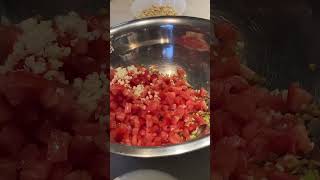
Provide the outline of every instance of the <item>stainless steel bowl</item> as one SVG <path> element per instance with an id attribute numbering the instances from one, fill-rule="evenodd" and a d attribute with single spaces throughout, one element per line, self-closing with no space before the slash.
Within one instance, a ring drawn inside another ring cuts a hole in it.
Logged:
<path id="1" fill-rule="evenodd" d="M 111 28 L 110 33 L 112 46 L 115 50 L 110 54 L 111 67 L 125 66 L 135 64 L 142 65 L 157 65 L 160 71 L 167 73 L 174 72 L 175 67 L 182 67 L 186 70 L 189 83 L 196 88 L 204 87 L 209 91 L 210 71 L 210 55 L 209 51 L 205 52 L 201 52 L 196 50 L 183 47 L 175 43 L 177 38 L 182 36 L 189 32 L 195 32 L 201 34 L 207 43 L 210 44 L 210 21 L 203 19 L 187 17 L 157 17 L 133 21 Z M 194 151 L 206 147 L 210 145 L 210 138 L 208 134 L 207 136 L 183 143 L 184 144 L 162 146 L 158 147 L 145 147 L 131 146 L 120 144 L 110 144 L 110 152 L 127 156 L 142 157 L 146 158 L 151 157 L 156 157 L 176 155 Z"/>

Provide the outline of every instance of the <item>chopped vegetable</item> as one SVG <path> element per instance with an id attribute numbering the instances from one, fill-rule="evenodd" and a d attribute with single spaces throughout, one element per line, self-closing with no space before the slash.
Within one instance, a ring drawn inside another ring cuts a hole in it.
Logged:
<path id="1" fill-rule="evenodd" d="M 151 69 L 141 66 L 133 66 L 119 67 L 112 71 L 112 78 L 110 88 L 111 93 L 110 98 L 110 115 L 111 141 L 130 145 L 141 146 L 156 146 L 181 143 L 189 140 L 209 133 L 209 118 L 208 107 L 206 103 L 208 96 L 207 91 L 202 88 L 199 90 L 192 89 L 187 82 L 186 78 L 186 72 L 182 69 L 177 69 L 176 73 L 166 74 L 160 73 L 153 65 Z"/>
<path id="2" fill-rule="evenodd" d="M 150 17 L 157 16 L 176 16 L 177 14 L 177 13 L 173 7 L 167 5 L 161 6 L 156 5 L 152 5 L 151 7 L 147 9 L 142 11 L 137 17 L 140 18 Z"/>

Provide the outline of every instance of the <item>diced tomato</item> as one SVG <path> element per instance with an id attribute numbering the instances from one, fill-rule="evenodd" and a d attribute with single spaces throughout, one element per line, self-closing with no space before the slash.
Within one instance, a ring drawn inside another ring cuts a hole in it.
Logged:
<path id="1" fill-rule="evenodd" d="M 183 139 L 182 140 L 182 136 L 181 138 L 178 134 L 174 133 L 171 133 L 169 136 L 169 140 L 172 144 L 176 144 L 181 143 Z"/>
<path id="2" fill-rule="evenodd" d="M 226 177 L 226 178 L 230 177 L 232 173 L 236 170 L 240 153 L 239 152 L 233 145 L 229 144 L 224 144 L 223 139 L 218 142 L 215 145 L 211 154 L 212 162 L 212 168 L 215 169 L 216 172 L 218 172 L 224 176 L 222 177 Z"/>
<path id="3" fill-rule="evenodd" d="M 20 173 L 20 180 L 46 180 L 49 176 L 50 171 L 51 167 L 49 163 L 45 161 L 35 161 L 31 163 L 30 162 L 29 166 L 24 168 Z"/>
<path id="4" fill-rule="evenodd" d="M 74 130 L 76 135 L 85 136 L 93 136 L 97 135 L 103 131 L 103 130 L 100 124 L 96 123 L 86 123 L 83 122 L 79 123 L 73 125 L 73 130 Z"/>
<path id="5" fill-rule="evenodd" d="M 240 76 L 233 76 L 231 77 L 230 77 L 224 80 L 225 86 L 228 89 L 224 89 L 228 92 L 226 93 L 238 93 L 247 89 L 248 87 L 249 89 L 249 85 L 247 81 Z"/>
<path id="6" fill-rule="evenodd" d="M 87 56 L 83 55 L 77 55 L 79 56 L 74 56 L 65 60 L 63 68 L 63 70 L 65 73 L 66 78 L 71 81 L 76 78 L 81 77 L 79 78 L 84 78 L 89 74 L 90 74 L 94 72 L 99 72 L 101 68 L 101 64 L 97 61 L 97 59 Z"/>
<path id="7" fill-rule="evenodd" d="M 40 151 L 36 144 L 29 144 L 25 146 L 24 147 L 20 153 L 19 156 L 20 161 L 20 165 L 22 168 L 29 167 L 31 163 L 32 163 L 40 158 Z"/>
<path id="8" fill-rule="evenodd" d="M 25 142 L 25 140 L 24 136 L 21 131 L 17 128 L 13 126 L 8 126 L 10 125 L 3 127 L 0 132 L 0 154 L 3 153 L 7 154 L 16 155 L 21 149 Z"/>
<path id="9" fill-rule="evenodd" d="M 256 108 L 256 104 L 254 100 L 250 97 L 239 94 L 240 95 L 231 95 L 226 98 L 225 109 L 229 111 L 235 116 L 242 119 L 243 120 L 249 120 L 250 116 L 254 113 Z"/>
<path id="10" fill-rule="evenodd" d="M 0 91 L 6 98 L 11 105 L 15 106 L 24 103 L 28 103 L 36 101 L 38 101 L 38 95 L 46 88 L 50 85 L 49 81 L 31 73 L 19 71 L 18 72 L 14 72 L 10 73 L 4 77 L 0 78 Z"/>
<path id="11" fill-rule="evenodd" d="M 268 178 L 272 180 L 299 180 L 299 177 L 287 174 L 288 173 L 278 172 L 272 172 L 274 173 L 270 174 Z"/>
<path id="12" fill-rule="evenodd" d="M 95 144 L 99 149 L 99 150 L 103 152 L 108 153 L 109 148 L 108 147 L 109 144 L 108 141 L 107 133 L 103 132 L 101 132 L 101 133 L 93 137 L 95 138 L 93 140 Z"/>
<path id="13" fill-rule="evenodd" d="M 259 101 L 257 106 L 267 108 L 273 109 L 275 111 L 285 112 L 287 108 L 286 107 L 286 102 L 283 100 L 282 95 L 273 95 L 267 94 L 269 95 L 265 95 L 265 97 L 260 100 L 262 101 Z"/>
<path id="14" fill-rule="evenodd" d="M 281 135 L 277 135 L 271 138 L 269 144 L 270 150 L 275 153 L 278 154 L 282 155 L 288 153 L 294 154 L 296 151 L 296 141 L 292 135 L 287 133 L 281 133 Z"/>
<path id="15" fill-rule="evenodd" d="M 54 127 L 52 121 L 45 120 L 41 125 L 38 130 L 37 129 L 35 135 L 37 140 L 42 143 L 47 144 L 48 144 L 50 136 L 51 131 L 55 128 Z"/>
<path id="16" fill-rule="evenodd" d="M 78 170 L 79 171 L 74 171 L 70 173 L 64 177 L 64 180 L 92 180 L 92 179 L 91 175 L 87 172 L 86 171 L 82 171 Z"/>
<path id="17" fill-rule="evenodd" d="M 109 18 L 104 15 L 99 15 L 101 16 L 96 16 L 86 17 L 86 18 L 88 22 L 88 30 L 91 31 L 98 30 L 102 31 L 106 30 L 107 29 L 105 28 L 110 26 L 107 24 L 109 20 Z"/>
<path id="18" fill-rule="evenodd" d="M 72 48 L 72 53 L 76 54 L 77 55 L 85 55 L 88 51 L 88 40 L 86 39 L 78 39 L 74 46 Z"/>
<path id="19" fill-rule="evenodd" d="M 18 37 L 20 33 L 20 30 L 13 26 L 10 26 L 0 25 L 0 35 L 1 33 L 0 42 L 0 64 L 3 64 L 4 62 L 4 61 L 13 50 L 14 44 Z"/>
<path id="20" fill-rule="evenodd" d="M 242 129 L 242 136 L 247 140 L 251 140 L 259 133 L 260 127 L 260 123 L 257 121 L 254 120 L 245 125 Z"/>
<path id="21" fill-rule="evenodd" d="M 287 105 L 290 111 L 293 112 L 299 112 L 301 109 L 303 105 L 307 105 L 311 103 L 313 99 L 312 95 L 305 90 L 300 88 L 298 84 L 295 83 L 290 85 L 288 90 Z"/>
<path id="22" fill-rule="evenodd" d="M 105 178 L 109 176 L 108 172 L 109 170 L 109 164 L 107 154 L 99 154 L 93 157 L 92 158 L 90 162 L 90 170 L 91 174 L 95 177 L 103 177 Z"/>
<path id="23" fill-rule="evenodd" d="M 312 142 L 311 141 L 308 135 L 307 128 L 302 125 L 296 125 L 293 129 L 293 136 L 295 137 L 297 145 L 297 150 L 301 152 L 306 153 L 310 152 L 313 148 Z"/>
<path id="24" fill-rule="evenodd" d="M 228 57 L 221 59 L 214 59 L 213 62 L 213 78 L 221 78 L 240 74 L 240 60 L 236 57 Z"/>
<path id="25" fill-rule="evenodd" d="M 51 132 L 48 144 L 48 150 L 47 159 L 52 162 L 59 162 L 66 161 L 68 158 L 68 154 L 69 146 L 71 138 L 69 134 L 68 133 L 54 130 L 54 131 Z"/>
<path id="26" fill-rule="evenodd" d="M 55 163 L 52 168 L 50 175 L 49 180 L 59 180 L 64 179 L 64 177 L 68 175 L 70 172 L 71 174 L 72 168 L 71 164 L 67 163 L 68 162 L 64 162 L 62 163 Z"/>
<path id="27" fill-rule="evenodd" d="M 0 159 L 0 179 L 7 180 L 16 180 L 17 178 L 17 168 L 18 170 L 17 162 L 13 161 L 15 160 L 5 159 Z"/>
<path id="28" fill-rule="evenodd" d="M 207 42 L 201 38 L 199 37 L 186 35 L 181 37 L 176 40 L 176 43 L 181 45 L 185 47 L 193 50 L 202 51 L 209 51 L 209 46 Z"/>
<path id="29" fill-rule="evenodd" d="M 5 99 L 0 96 L 0 115 L 1 113 L 0 120 L 0 125 L 5 123 L 11 120 L 13 116 L 13 110 L 9 104 L 5 101 Z"/>
<path id="30" fill-rule="evenodd" d="M 233 26 L 232 24 L 225 22 L 218 22 L 220 23 L 216 23 L 214 27 L 214 31 L 217 38 L 223 42 L 221 43 L 225 43 L 224 44 L 225 49 L 228 43 L 229 46 L 235 46 L 236 41 L 238 40 L 238 36 L 237 32 Z"/>

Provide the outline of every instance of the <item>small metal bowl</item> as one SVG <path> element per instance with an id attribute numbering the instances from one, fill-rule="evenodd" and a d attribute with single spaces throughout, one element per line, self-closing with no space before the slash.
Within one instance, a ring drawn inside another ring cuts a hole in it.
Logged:
<path id="1" fill-rule="evenodd" d="M 111 46 L 114 50 L 110 55 L 110 62 L 112 67 L 132 65 L 146 65 L 144 66 L 154 65 L 158 66 L 160 72 L 168 73 L 172 73 L 176 67 L 181 67 L 185 69 L 187 73 L 188 82 L 196 89 L 203 87 L 209 91 L 210 75 L 210 51 L 199 51 L 184 47 L 176 43 L 178 38 L 190 32 L 198 33 L 210 45 L 210 21 L 204 19 L 188 17 L 157 17 L 133 21 L 111 28 L 110 33 L 111 41 Z M 197 150 L 206 147 L 210 146 L 210 136 L 206 135 L 197 139 L 180 144 L 154 147 L 131 146 L 114 143 L 110 144 L 110 152 L 118 154 L 128 156 L 149 158 L 152 157 L 157 157 L 177 155 Z"/>

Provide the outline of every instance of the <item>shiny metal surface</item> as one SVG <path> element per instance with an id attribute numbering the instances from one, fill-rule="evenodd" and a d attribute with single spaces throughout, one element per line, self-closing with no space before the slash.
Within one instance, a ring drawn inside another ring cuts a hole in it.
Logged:
<path id="1" fill-rule="evenodd" d="M 194 32 L 202 34 L 207 43 L 210 44 L 210 21 L 198 18 L 184 17 L 159 17 L 157 18 L 150 18 L 142 20 L 137 20 L 120 25 L 110 29 L 111 42 L 114 51 L 110 56 L 111 66 L 114 67 L 136 64 L 141 65 L 154 65 L 158 66 L 160 71 L 164 73 L 174 73 L 175 67 L 182 67 L 186 70 L 189 83 L 196 88 L 204 87 L 209 91 L 210 71 L 210 59 L 209 52 L 201 52 L 183 47 L 175 43 L 177 38 L 184 35 L 188 32 Z M 127 156 L 142 157 L 146 158 L 151 157 L 157 157 L 181 154 L 193 151 L 206 147 L 210 145 L 210 135 L 181 144 L 156 147 L 138 147 L 119 144 L 110 144 L 110 152 Z"/>

